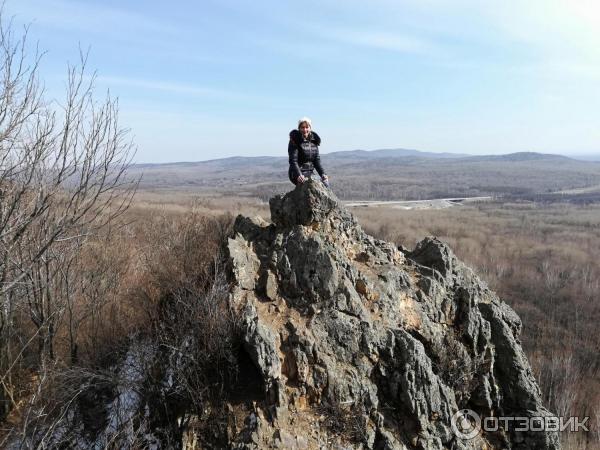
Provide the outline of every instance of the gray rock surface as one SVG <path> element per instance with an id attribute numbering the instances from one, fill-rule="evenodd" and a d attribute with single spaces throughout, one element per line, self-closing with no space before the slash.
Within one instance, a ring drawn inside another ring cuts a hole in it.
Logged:
<path id="1" fill-rule="evenodd" d="M 412 252 L 401 251 L 394 245 L 370 237 L 330 191 L 315 182 L 309 182 L 270 200 L 272 224 L 242 217 L 236 220 L 234 237 L 228 241 L 233 284 L 230 303 L 243 315 L 245 349 L 261 375 L 266 395 L 251 414 L 262 418 L 253 429 L 231 433 L 232 448 L 446 449 L 560 449 L 556 432 L 515 433 L 512 429 L 480 433 L 472 439 L 463 439 L 452 430 L 452 419 L 460 410 L 471 409 L 480 416 L 548 416 L 541 402 L 539 390 L 519 341 L 521 322 L 513 310 L 504 303 L 438 239 L 430 237 L 420 242 Z"/>

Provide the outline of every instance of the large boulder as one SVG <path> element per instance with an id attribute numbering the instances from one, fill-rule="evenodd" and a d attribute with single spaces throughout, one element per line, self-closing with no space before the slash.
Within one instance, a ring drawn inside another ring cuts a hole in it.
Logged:
<path id="1" fill-rule="evenodd" d="M 459 433 L 470 411 L 480 417 L 515 416 L 522 417 L 549 416 L 542 404 L 539 390 L 519 341 L 521 325 L 518 316 L 440 241 L 432 237 L 422 240 L 412 252 L 401 252 L 395 245 L 369 237 L 330 190 L 312 180 L 270 200 L 272 224 L 239 216 L 229 243 L 232 282 L 231 303 L 242 315 L 245 326 L 244 347 L 263 379 L 264 398 L 248 413 L 253 418 L 230 430 L 230 446 L 241 448 L 485 449 L 547 450 L 560 448 L 557 432 L 521 433 L 511 428 L 480 432 L 470 439 Z"/>

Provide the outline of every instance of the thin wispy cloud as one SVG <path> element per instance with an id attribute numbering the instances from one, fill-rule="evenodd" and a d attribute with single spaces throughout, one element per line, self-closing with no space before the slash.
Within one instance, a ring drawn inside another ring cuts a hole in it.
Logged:
<path id="1" fill-rule="evenodd" d="M 376 49 L 402 53 L 430 55 L 437 53 L 437 47 L 435 43 L 421 36 L 368 29 L 345 28 L 332 26 L 314 26 L 310 28 L 318 37 L 341 44 L 368 49 Z"/>
<path id="2" fill-rule="evenodd" d="M 598 51 L 600 44 L 600 5 L 597 1 L 581 0 L 566 2 L 548 2 L 544 0 L 518 0 L 510 6 L 506 4 L 498 4 L 482 11 L 482 15 L 488 18 L 490 25 L 500 31 L 507 45 L 527 48 L 531 55 L 530 62 L 526 66 L 537 76 L 547 79 L 559 79 L 566 83 L 573 84 L 592 82 L 597 83 L 600 79 L 600 55 Z"/>
<path id="3" fill-rule="evenodd" d="M 164 21 L 149 17 L 141 13 L 129 11 L 123 8 L 118 8 L 95 3 L 68 1 L 70 0 L 21 0 L 10 5 L 11 13 L 33 20 L 37 24 L 64 30 L 76 30 L 107 34 L 118 34 L 130 36 L 140 34 L 147 37 L 157 33 L 171 35 L 175 35 L 181 31 L 175 26 Z"/>
<path id="4" fill-rule="evenodd" d="M 366 47 L 404 53 L 425 54 L 430 54 L 434 52 L 435 46 L 431 43 L 419 37 L 391 33 L 372 31 L 365 31 L 345 30 L 339 29 L 337 30 L 321 30 L 321 36 L 344 43 Z"/>
<path id="5" fill-rule="evenodd" d="M 369 25 L 362 32 L 359 24 L 351 29 L 328 30 L 324 27 L 318 31 L 323 37 L 354 45 L 418 54 L 435 57 L 442 56 L 444 61 L 454 60 L 457 65 L 469 61 L 469 52 L 479 48 L 483 51 L 488 47 L 491 55 L 494 50 L 505 48 L 527 53 L 533 63 L 538 62 L 540 68 L 552 66 L 563 73 L 588 78 L 596 78 L 600 68 L 600 2 L 596 0 L 582 0 L 551 2 L 544 0 L 514 0 L 507 2 L 482 2 L 478 0 L 374 0 L 370 9 L 377 11 L 379 20 L 387 23 L 381 29 L 389 29 L 387 22 L 395 22 L 402 32 L 370 31 L 377 27 L 372 18 L 363 20 Z M 486 55 L 486 59 L 480 62 L 485 66 L 493 56 Z M 358 8 L 359 2 L 355 2 L 354 7 Z"/>
<path id="6" fill-rule="evenodd" d="M 109 86 L 122 86 L 139 89 L 155 91 L 192 96 L 231 100 L 242 100 L 253 99 L 254 97 L 249 95 L 233 91 L 193 85 L 176 82 L 168 82 L 155 80 L 114 76 L 101 76 L 96 78 L 96 82 Z"/>
<path id="7" fill-rule="evenodd" d="M 445 18 L 445 26 L 458 34 L 463 31 L 456 25 L 465 18 L 471 26 L 469 31 L 478 30 L 477 33 L 482 39 L 500 41 L 516 49 L 521 45 L 526 46 L 535 51 L 541 56 L 559 55 L 599 60 L 600 56 L 597 50 L 600 45 L 600 3 L 596 0 L 579 0 L 550 2 L 546 0 L 514 0 L 506 2 L 482 2 L 475 0 L 429 0 L 421 5 L 422 10 L 428 11 L 431 16 L 441 16 Z"/>

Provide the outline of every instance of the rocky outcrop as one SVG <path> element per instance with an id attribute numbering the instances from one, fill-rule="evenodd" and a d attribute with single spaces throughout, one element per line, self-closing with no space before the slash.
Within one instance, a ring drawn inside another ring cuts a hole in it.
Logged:
<path id="1" fill-rule="evenodd" d="M 481 417 L 533 417 L 550 415 L 541 403 L 539 390 L 519 341 L 521 321 L 444 243 L 433 237 L 424 239 L 410 252 L 369 236 L 329 190 L 312 181 L 270 201 L 272 223 L 240 216 L 235 222 L 235 235 L 228 241 L 233 286 L 229 302 L 241 314 L 244 327 L 244 349 L 257 370 L 264 396 L 228 431 L 231 448 L 481 449 L 560 449 L 556 432 L 518 432 L 511 428 L 479 433 L 469 440 L 463 432 L 468 425 L 465 409 Z"/>

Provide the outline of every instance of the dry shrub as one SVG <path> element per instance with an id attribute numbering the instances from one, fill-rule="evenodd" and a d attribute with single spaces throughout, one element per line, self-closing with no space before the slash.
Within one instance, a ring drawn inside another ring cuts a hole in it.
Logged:
<path id="1" fill-rule="evenodd" d="M 445 336 L 442 345 L 439 345 L 437 351 L 433 356 L 433 367 L 435 372 L 443 381 L 448 386 L 454 391 L 459 408 L 464 407 L 470 399 L 471 394 L 477 389 L 485 372 L 485 367 L 490 363 L 485 359 L 485 355 L 481 355 L 475 358 L 471 357 L 466 349 L 457 338 L 453 337 Z"/>
<path id="2" fill-rule="evenodd" d="M 151 342 L 153 348 L 142 368 L 144 383 L 135 387 L 141 396 L 140 404 L 148 404 L 156 412 L 145 418 L 135 415 L 135 429 L 164 427 L 171 438 L 179 436 L 177 418 L 199 412 L 209 399 L 217 397 L 227 384 L 229 375 L 235 376 L 236 320 L 227 307 L 228 284 L 223 271 L 223 247 L 233 222 L 231 216 L 206 216 L 192 210 L 186 214 L 138 215 L 135 221 L 90 238 L 77 259 L 72 264 L 77 276 L 70 292 L 71 297 L 56 334 L 55 359 L 41 367 L 31 366 L 31 382 L 23 386 L 21 406 L 0 442 L 6 443 L 17 438 L 31 448 L 50 436 L 55 444 L 74 439 L 82 422 L 86 433 L 93 435 L 106 420 L 103 410 L 117 391 L 128 383 L 120 374 L 120 366 L 136 343 Z M 23 321 L 23 339 L 30 335 Z"/>
<path id="3" fill-rule="evenodd" d="M 148 402 L 154 411 L 161 411 L 160 422 L 169 422 L 172 429 L 179 422 L 176 433 L 179 441 L 188 424 L 195 418 L 202 419 L 202 430 L 195 431 L 204 435 L 203 440 L 221 439 L 224 433 L 222 411 L 223 401 L 237 381 L 238 371 L 238 355 L 241 342 L 238 317 L 229 307 L 228 300 L 229 290 L 223 271 L 215 275 L 214 283 L 207 292 L 197 293 L 187 290 L 177 290 L 162 300 L 160 318 L 155 324 L 152 340 L 158 344 L 159 353 L 155 370 L 146 385 Z"/>
<path id="4" fill-rule="evenodd" d="M 332 435 L 341 438 L 342 442 L 366 444 L 368 440 L 368 430 L 370 419 L 362 400 L 359 400 L 349 404 L 342 405 L 337 403 L 331 404 L 324 404 L 316 408 L 316 413 L 323 417 L 322 425 L 330 431 Z"/>
<path id="5" fill-rule="evenodd" d="M 149 333 L 158 348 L 156 363 L 145 386 L 145 396 L 152 409 L 161 413 L 150 426 L 158 427 L 168 422 L 178 440 L 192 417 L 203 417 L 205 428 L 213 432 L 219 429 L 219 411 L 212 406 L 221 404 L 225 392 L 235 383 L 237 375 L 237 356 L 239 344 L 239 321 L 228 305 L 229 286 L 225 273 L 225 258 L 224 247 L 232 229 L 233 219 L 231 215 L 207 216 L 192 210 L 189 214 L 175 218 L 164 216 L 153 219 L 144 236 L 140 251 L 140 259 L 144 272 L 138 281 L 137 292 L 146 304 L 151 326 Z"/>
<path id="6" fill-rule="evenodd" d="M 150 301 L 155 306 L 156 302 L 173 293 L 183 290 L 197 292 L 209 289 L 223 257 L 223 248 L 227 236 L 231 233 L 233 222 L 232 216 L 228 215 L 213 217 L 200 214 L 196 210 L 180 216 L 163 215 L 151 218 L 139 227 L 137 235 L 138 243 L 137 256 L 136 285 L 132 295 L 143 295 L 142 303 Z"/>

